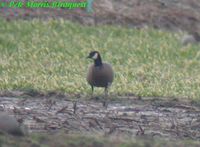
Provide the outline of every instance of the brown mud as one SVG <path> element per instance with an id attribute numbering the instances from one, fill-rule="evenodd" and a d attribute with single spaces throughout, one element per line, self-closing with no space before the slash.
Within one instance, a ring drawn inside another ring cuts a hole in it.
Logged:
<path id="1" fill-rule="evenodd" d="M 29 132 L 56 132 L 62 130 L 68 133 L 93 134 L 97 134 L 105 136 L 129 138 L 137 136 L 144 136 L 150 138 L 161 138 L 173 140 L 180 139 L 185 139 L 200 140 L 200 105 L 187 101 L 180 101 L 170 98 L 151 98 L 143 97 L 145 98 L 130 96 L 132 97 L 121 97 L 116 100 L 111 100 L 107 99 L 107 109 L 104 105 L 105 99 L 101 98 L 88 100 L 78 99 L 79 98 L 73 100 L 66 96 L 59 95 L 52 95 L 51 97 L 41 96 L 30 97 L 24 95 L 23 98 L 7 97 L 0 97 L 0 110 L 5 111 L 14 116 L 22 122 L 29 128 Z"/>

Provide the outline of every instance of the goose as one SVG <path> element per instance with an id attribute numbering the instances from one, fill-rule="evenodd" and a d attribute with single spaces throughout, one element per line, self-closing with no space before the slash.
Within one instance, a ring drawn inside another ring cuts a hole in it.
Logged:
<path id="1" fill-rule="evenodd" d="M 89 66 L 87 76 L 87 81 L 91 87 L 92 91 L 92 95 L 93 95 L 94 87 L 103 87 L 104 89 L 105 96 L 109 95 L 108 94 L 108 89 L 111 85 L 113 81 L 114 77 L 114 72 L 112 66 L 108 63 L 102 62 L 101 56 L 99 52 L 97 51 L 91 51 L 87 57 L 88 58 L 92 59 L 95 62 Z"/>

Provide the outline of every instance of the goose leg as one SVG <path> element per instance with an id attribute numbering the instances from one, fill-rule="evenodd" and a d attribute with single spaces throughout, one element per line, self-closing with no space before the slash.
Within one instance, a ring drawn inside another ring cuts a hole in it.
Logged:
<path id="1" fill-rule="evenodd" d="M 111 85 L 110 81 L 105 88 L 104 93 L 105 91 L 105 97 L 108 97 L 108 90 Z"/>
<path id="2" fill-rule="evenodd" d="M 108 95 L 108 87 L 105 87 L 104 91 L 105 95 L 106 98 Z"/>
<path id="3" fill-rule="evenodd" d="M 106 109 L 108 105 L 107 99 L 108 93 L 108 87 L 105 87 L 104 91 L 105 95 L 105 98 L 103 102 L 103 105 Z"/>
<path id="4" fill-rule="evenodd" d="M 95 86 L 91 86 L 92 92 L 91 96 L 93 97 L 94 87 Z"/>

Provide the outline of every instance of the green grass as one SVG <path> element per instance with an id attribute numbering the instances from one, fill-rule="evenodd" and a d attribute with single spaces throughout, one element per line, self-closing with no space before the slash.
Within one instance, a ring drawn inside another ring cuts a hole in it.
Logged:
<path id="1" fill-rule="evenodd" d="M 13 147 L 56 147 L 54 146 L 63 147 L 109 147 L 113 146 L 118 147 L 163 147 L 161 146 L 170 147 L 177 147 L 175 146 L 182 147 L 189 147 L 187 146 L 194 147 L 199 147 L 200 143 L 197 141 L 186 140 L 180 141 L 181 140 L 175 141 L 170 141 L 157 139 L 139 138 L 138 137 L 131 139 L 123 139 L 106 137 L 106 138 L 102 136 L 92 136 L 74 135 L 76 134 L 71 135 L 62 133 L 50 134 L 38 134 L 34 133 L 29 136 L 23 137 L 17 137 L 6 135 L 4 135 L 0 134 L 0 146 Z"/>
<path id="2" fill-rule="evenodd" d="M 177 38 L 181 35 L 170 32 L 166 32 L 152 29 L 129 29 L 120 27 L 108 26 L 88 27 L 62 20 L 48 20 L 50 21 L 34 20 L 28 21 L 22 20 L 18 20 L 7 22 L 0 18 L 0 90 L 23 90 L 32 89 L 40 91 L 60 91 L 68 93 L 74 93 L 89 94 L 91 90 L 85 79 L 87 68 L 91 61 L 86 59 L 87 54 L 92 50 L 97 50 L 101 53 L 103 60 L 111 63 L 115 71 L 115 80 L 110 90 L 112 94 L 121 94 L 132 93 L 143 96 L 170 96 L 192 98 L 200 98 L 200 46 L 194 45 L 183 48 Z M 95 90 L 95 93 L 102 93 L 102 90 Z"/>

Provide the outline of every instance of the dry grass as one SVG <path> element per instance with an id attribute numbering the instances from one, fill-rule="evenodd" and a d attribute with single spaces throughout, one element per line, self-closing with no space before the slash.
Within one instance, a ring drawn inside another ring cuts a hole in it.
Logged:
<path id="1" fill-rule="evenodd" d="M 61 133 L 57 133 L 53 135 L 51 134 L 32 134 L 31 136 L 22 138 L 16 138 L 12 136 L 6 135 L 3 136 L 1 133 L 0 138 L 0 146 L 15 147 L 34 147 L 32 146 L 41 147 L 53 147 L 57 146 L 74 147 L 78 147 L 82 146 L 83 147 L 94 147 L 92 146 L 99 147 L 108 147 L 112 146 L 121 147 L 130 147 L 134 146 L 141 147 L 158 147 L 163 146 L 172 147 L 176 146 L 187 147 L 187 146 L 198 147 L 200 143 L 193 141 L 186 141 L 188 140 L 182 141 L 166 141 L 158 139 L 155 140 L 146 138 L 137 138 L 127 141 L 129 140 L 118 139 L 114 138 L 114 139 L 102 137 L 100 136 L 92 136 L 94 137 L 88 136 L 89 137 L 78 135 L 68 135 Z"/>

